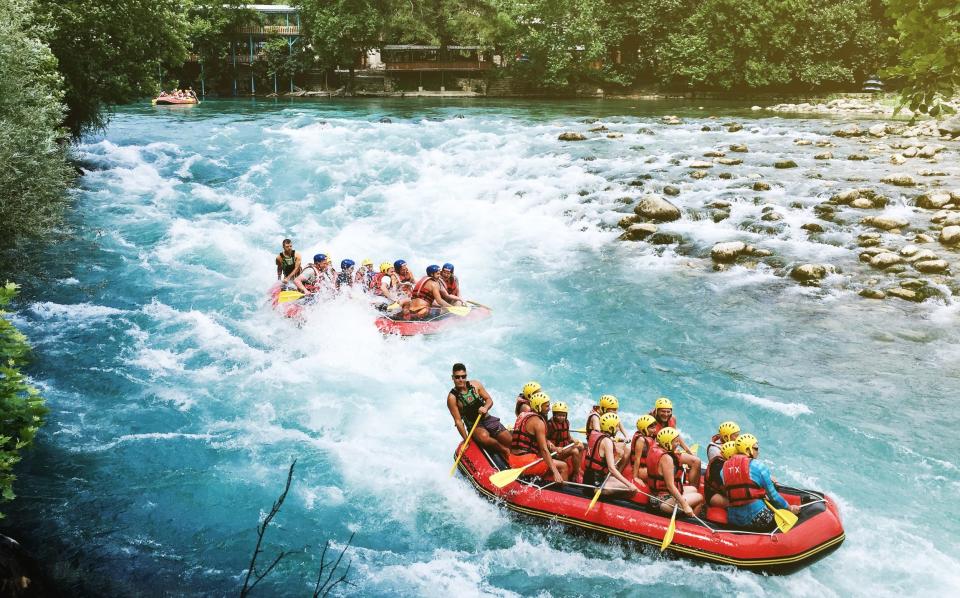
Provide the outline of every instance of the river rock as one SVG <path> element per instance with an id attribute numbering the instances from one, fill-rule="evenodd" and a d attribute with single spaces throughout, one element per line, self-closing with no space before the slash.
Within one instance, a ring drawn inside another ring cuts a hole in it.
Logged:
<path id="1" fill-rule="evenodd" d="M 945 245 L 953 245 L 960 244 L 960 225 L 945 226 L 940 232 L 939 241 Z"/>
<path id="2" fill-rule="evenodd" d="M 680 190 L 678 187 L 671 185 L 666 185 L 663 189 L 663 194 L 670 196 L 676 196 L 680 194 Z"/>
<path id="3" fill-rule="evenodd" d="M 637 222 L 637 217 L 633 215 L 629 215 L 621 218 L 618 222 L 618 228 L 626 229 Z"/>
<path id="4" fill-rule="evenodd" d="M 583 134 L 576 132 L 563 132 L 558 136 L 558 140 L 565 141 L 582 141 L 588 139 Z"/>
<path id="5" fill-rule="evenodd" d="M 656 135 L 654 131 L 646 127 L 642 127 L 637 130 L 637 134 L 654 135 Z"/>
<path id="6" fill-rule="evenodd" d="M 655 234 L 658 230 L 656 225 L 651 223 L 637 223 L 629 226 L 625 232 L 620 237 L 621 240 L 636 241 L 644 240 L 651 235 Z"/>
<path id="7" fill-rule="evenodd" d="M 716 200 L 705 206 L 707 207 L 717 209 L 726 209 L 730 208 L 731 204 L 729 202 L 721 200 Z"/>
<path id="8" fill-rule="evenodd" d="M 708 151 L 703 154 L 704 157 L 713 158 L 719 158 L 727 156 L 725 152 L 713 150 L 714 151 Z"/>
<path id="9" fill-rule="evenodd" d="M 949 270 L 949 264 L 944 260 L 939 259 L 935 260 L 929 260 L 917 261 L 912 265 L 919 271 L 925 273 L 943 273 Z"/>
<path id="10" fill-rule="evenodd" d="M 812 145 L 812 140 L 808 139 L 800 138 L 794 140 L 795 145 L 801 146 L 805 146 Z"/>
<path id="11" fill-rule="evenodd" d="M 727 127 L 727 131 L 731 133 L 736 132 L 737 132 L 743 129 L 742 125 L 738 123 L 730 123 Z"/>
<path id="12" fill-rule="evenodd" d="M 914 255 L 919 252 L 919 248 L 915 245 L 910 244 L 903 247 L 899 250 L 900 255 L 904 256 L 909 258 L 909 257 Z"/>
<path id="13" fill-rule="evenodd" d="M 917 171 L 919 176 L 929 177 L 942 176 L 947 176 L 947 173 L 943 171 L 927 169 L 921 169 Z"/>
<path id="14" fill-rule="evenodd" d="M 941 209 L 947 204 L 951 202 L 951 194 L 944 192 L 931 192 L 918 197 L 915 204 L 919 207 L 927 209 Z"/>
<path id="15" fill-rule="evenodd" d="M 881 178 L 881 182 L 897 186 L 909 187 L 916 186 L 916 182 L 910 175 L 902 174 L 900 175 L 891 175 Z"/>
<path id="16" fill-rule="evenodd" d="M 798 166 L 796 162 L 792 160 L 779 160 L 774 163 L 774 167 L 778 169 L 786 169 L 795 168 Z"/>
<path id="17" fill-rule="evenodd" d="M 857 198 L 850 203 L 851 207 L 859 209 L 870 209 L 874 207 L 873 203 L 869 200 L 865 198 Z"/>
<path id="18" fill-rule="evenodd" d="M 708 169 L 713 167 L 713 164 L 711 162 L 701 161 L 692 161 L 688 166 L 689 168 L 700 169 Z"/>
<path id="19" fill-rule="evenodd" d="M 611 132 L 606 135 L 607 138 L 611 139 L 615 139 L 622 138 L 623 134 L 619 132 Z"/>
<path id="20" fill-rule="evenodd" d="M 733 152 L 744 153 L 749 152 L 748 146 L 744 144 L 734 144 L 729 146 L 729 150 Z"/>
<path id="21" fill-rule="evenodd" d="M 783 220 L 783 215 L 775 211 L 769 211 L 761 216 L 761 220 L 771 222 L 775 222 Z"/>
<path id="22" fill-rule="evenodd" d="M 900 165 L 905 164 L 907 160 L 903 155 L 899 154 L 893 154 L 890 159 L 890 163 L 896 165 Z"/>
<path id="23" fill-rule="evenodd" d="M 870 157 L 864 154 L 858 154 L 850 154 L 846 159 L 853 161 L 866 161 L 870 159 Z"/>
<path id="24" fill-rule="evenodd" d="M 872 257 L 870 261 L 870 265 L 875 268 L 884 269 L 888 268 L 903 261 L 902 257 L 894 253 L 888 252 L 880 253 Z"/>
<path id="25" fill-rule="evenodd" d="M 732 262 L 745 253 L 747 249 L 747 245 L 740 241 L 725 242 L 717 243 L 711 248 L 711 257 L 715 262 L 726 263 Z"/>
<path id="26" fill-rule="evenodd" d="M 932 251 L 928 249 L 921 249 L 909 257 L 907 261 L 912 261 L 910 262 L 933 260 L 940 258 Z"/>
<path id="27" fill-rule="evenodd" d="M 637 215 L 654 221 L 667 222 L 677 220 L 681 217 L 681 212 L 679 208 L 665 199 L 656 195 L 649 194 L 642 197 L 634 210 Z"/>
<path id="28" fill-rule="evenodd" d="M 713 222 L 718 223 L 724 221 L 730 217 L 730 210 L 717 210 L 712 213 L 711 218 Z"/>
<path id="29" fill-rule="evenodd" d="M 913 238 L 913 242 L 918 243 L 930 243 L 934 241 L 933 237 L 930 236 L 923 233 L 917 233 Z"/>
<path id="30" fill-rule="evenodd" d="M 833 154 L 830 151 L 819 153 L 814 156 L 814 159 L 819 160 L 829 160 L 833 158 Z"/>
<path id="31" fill-rule="evenodd" d="M 695 179 L 701 179 L 706 177 L 707 175 L 706 171 L 702 170 L 695 170 L 690 172 L 690 176 Z"/>
<path id="32" fill-rule="evenodd" d="M 751 105 L 751 111 L 758 111 L 762 109 L 761 107 L 757 105 L 753 105 L 752 107 Z"/>
<path id="33" fill-rule="evenodd" d="M 729 172 L 722 172 L 718 174 L 718 178 L 728 180 L 726 179 L 731 179 L 733 178 L 733 174 Z"/>
<path id="34" fill-rule="evenodd" d="M 847 138 L 848 137 L 858 137 L 863 135 L 864 133 L 857 124 L 851 124 L 844 127 L 833 132 L 834 137 L 835 136 Z"/>
<path id="35" fill-rule="evenodd" d="M 820 233 L 824 231 L 824 229 L 821 225 L 817 223 L 812 222 L 810 223 L 806 223 L 801 226 L 801 229 L 805 230 L 811 233 Z"/>
<path id="36" fill-rule="evenodd" d="M 715 162 L 722 165 L 731 166 L 739 165 L 743 163 L 743 159 L 733 158 L 726 158 L 720 157 L 722 158 L 715 158 L 714 161 Z"/>
<path id="37" fill-rule="evenodd" d="M 859 295 L 866 298 L 875 299 L 883 299 L 887 296 L 884 292 L 876 289 L 862 289 L 859 293 Z"/>
<path id="38" fill-rule="evenodd" d="M 956 137 L 960 136 L 960 115 L 957 115 L 943 121 L 939 122 L 937 126 L 938 132 L 942 135 Z"/>
<path id="39" fill-rule="evenodd" d="M 894 287 L 886 291 L 887 295 L 899 298 L 904 300 L 917 302 L 918 296 L 916 292 L 909 289 Z"/>
<path id="40" fill-rule="evenodd" d="M 683 123 L 680 118 L 674 115 L 666 115 L 661 118 L 661 122 L 668 125 L 679 125 Z"/>
<path id="41" fill-rule="evenodd" d="M 609 130 L 605 125 L 601 125 L 588 129 L 588 132 L 605 132 Z"/>
<path id="42" fill-rule="evenodd" d="M 872 216 L 863 219 L 860 223 L 883 230 L 888 230 L 901 229 L 907 227 L 909 223 L 904 219 L 900 218 L 877 216 Z"/>
<path id="43" fill-rule="evenodd" d="M 921 158 L 932 158 L 938 153 L 944 149 L 944 146 L 940 145 L 932 145 L 925 145 L 918 151 L 917 156 Z"/>
<path id="44" fill-rule="evenodd" d="M 793 268 L 790 273 L 791 278 L 802 283 L 814 283 L 825 278 L 830 271 L 832 271 L 832 266 L 824 264 L 802 264 Z"/>
<path id="45" fill-rule="evenodd" d="M 752 189 L 759 192 L 762 191 L 767 191 L 771 189 L 771 187 L 768 183 L 761 181 L 757 181 L 752 185 Z"/>
<path id="46" fill-rule="evenodd" d="M 868 130 L 869 135 L 877 138 L 884 137 L 886 133 L 886 129 L 884 124 L 878 124 L 870 127 Z"/>
<path id="47" fill-rule="evenodd" d="M 904 149 L 902 155 L 906 158 L 913 158 L 917 156 L 919 149 L 915 146 L 911 146 Z"/>

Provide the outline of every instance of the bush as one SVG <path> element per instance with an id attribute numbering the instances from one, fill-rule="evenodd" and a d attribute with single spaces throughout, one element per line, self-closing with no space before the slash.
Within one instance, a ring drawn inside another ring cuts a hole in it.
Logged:
<path id="1" fill-rule="evenodd" d="M 65 190 L 74 174 L 67 161 L 66 133 L 61 124 L 64 116 L 62 82 L 57 70 L 57 62 L 48 47 L 40 41 L 38 31 L 27 26 L 31 5 L 24 0 L 0 0 L 0 162 L 3 166 L 0 170 L 0 249 L 12 246 L 22 237 L 35 237 L 60 224 L 64 208 L 68 200 Z"/>
<path id="2" fill-rule="evenodd" d="M 20 459 L 19 452 L 31 443 L 47 412 L 43 399 L 35 388 L 29 385 L 19 368 L 25 364 L 30 350 L 25 337 L 6 318 L 5 308 L 16 294 L 17 286 L 9 282 L 0 288 L 0 502 L 12 500 L 14 496 L 13 485 L 15 478 L 11 470 Z"/>

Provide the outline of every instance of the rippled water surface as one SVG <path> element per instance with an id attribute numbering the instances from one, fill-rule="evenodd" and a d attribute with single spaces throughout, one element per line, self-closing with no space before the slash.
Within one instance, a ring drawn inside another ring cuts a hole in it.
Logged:
<path id="1" fill-rule="evenodd" d="M 726 107 L 628 102 L 544 103 L 430 103 L 404 102 L 278 103 L 209 101 L 196 108 L 122 108 L 103 135 L 86 138 L 77 150 L 86 173 L 76 194 L 75 238 L 38 255 L 15 316 L 37 350 L 30 372 L 53 410 L 38 443 L 19 470 L 20 501 L 6 507 L 8 527 L 50 564 L 65 586 L 100 595 L 227 595 L 236 593 L 255 541 L 255 526 L 281 489 L 290 460 L 298 459 L 291 493 L 267 539 L 267 555 L 284 548 L 293 552 L 261 587 L 263 595 L 309 596 L 324 540 L 340 545 L 355 531 L 350 593 L 377 596 L 624 596 L 668 592 L 673 595 L 893 595 L 960 591 L 960 522 L 951 514 L 960 491 L 956 402 L 960 370 L 958 316 L 952 297 L 920 304 L 863 300 L 837 276 L 819 289 L 796 286 L 772 262 L 713 272 L 708 257 L 713 242 L 739 239 L 773 251 L 783 267 L 804 260 L 856 265 L 855 227 L 838 228 L 827 241 L 812 242 L 799 226 L 814 219 L 812 207 L 856 175 L 876 182 L 890 169 L 885 160 L 816 162 L 795 138 L 824 139 L 836 122 L 763 116 Z M 704 447 L 717 422 L 732 418 L 762 439 L 765 457 L 780 482 L 829 491 L 840 503 L 848 538 L 839 551 L 793 576 L 771 577 L 641 554 L 626 546 L 565 535 L 564 529 L 521 521 L 480 497 L 464 479 L 447 475 L 457 436 L 444 401 L 452 362 L 461 360 L 494 394 L 497 414 L 512 422 L 512 398 L 527 379 L 537 379 L 581 419 L 600 393 L 616 393 L 630 422 L 662 394 L 673 398 L 682 432 Z M 273 257 L 285 235 L 307 256 L 321 249 L 340 259 L 408 260 L 418 272 L 432 262 L 454 261 L 466 295 L 494 308 L 494 318 L 435 338 L 384 338 L 372 327 L 373 310 L 345 298 L 313 311 L 303 329 L 276 316 L 263 301 L 274 276 Z M 685 218 L 662 227 L 685 238 L 680 246 L 619 242 L 616 222 L 631 208 L 621 201 L 667 185 L 678 185 Z M 687 162 L 735 142 L 750 145 L 742 166 L 714 167 L 705 179 L 690 179 Z M 592 117 L 624 137 L 563 144 L 556 136 L 564 130 L 586 131 Z M 776 231 L 756 232 L 747 226 L 769 202 L 785 214 Z M 695 214 L 716 199 L 733 203 L 731 219 L 718 223 Z M 907 197 L 888 188 L 891 214 L 911 214 Z M 750 173 L 774 184 L 769 194 L 754 202 Z M 948 149 L 939 166 L 956 175 L 956 149 Z M 772 162 L 792 157 L 801 167 L 777 172 Z M 682 126 L 659 123 L 667 112 L 682 116 Z M 838 139 L 837 155 L 864 149 Z M 745 127 L 731 134 L 718 125 L 732 119 Z"/>

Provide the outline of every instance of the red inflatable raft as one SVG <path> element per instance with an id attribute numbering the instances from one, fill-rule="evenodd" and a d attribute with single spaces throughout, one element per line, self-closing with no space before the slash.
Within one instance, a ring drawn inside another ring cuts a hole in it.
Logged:
<path id="1" fill-rule="evenodd" d="M 152 101 L 153 105 L 186 105 L 199 104 L 199 100 L 196 98 L 178 98 L 171 96 L 163 96 L 156 98 Z"/>
<path id="2" fill-rule="evenodd" d="M 804 504 L 796 525 L 786 533 L 766 533 L 746 532 L 726 524 L 725 509 L 711 508 L 704 523 L 678 514 L 675 536 L 666 551 L 679 556 L 769 573 L 788 573 L 812 563 L 839 547 L 845 537 L 836 504 L 823 493 L 778 486 L 778 491 L 790 504 Z M 587 513 L 587 509 L 594 492 L 577 486 L 549 483 L 537 478 L 520 478 L 501 489 L 489 482 L 490 475 L 507 467 L 500 457 L 493 458 L 472 442 L 460 460 L 459 469 L 485 497 L 503 504 L 514 511 L 542 519 L 560 522 L 595 535 L 621 538 L 659 549 L 671 519 L 631 500 L 603 498 Z"/>
<path id="3" fill-rule="evenodd" d="M 436 334 L 453 327 L 458 326 L 468 321 L 474 321 L 489 318 L 492 312 L 489 308 L 472 303 L 464 312 L 454 313 L 441 308 L 432 308 L 429 316 L 423 319 L 413 320 L 408 321 L 394 318 L 396 316 L 380 316 L 375 322 L 378 329 L 385 334 L 398 334 L 402 336 L 425 335 Z"/>

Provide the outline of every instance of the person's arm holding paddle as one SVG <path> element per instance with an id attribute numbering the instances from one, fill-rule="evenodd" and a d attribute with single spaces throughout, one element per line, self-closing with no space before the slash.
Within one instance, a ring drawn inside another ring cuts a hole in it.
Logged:
<path id="1" fill-rule="evenodd" d="M 296 278 L 300 274 L 301 270 L 301 254 L 298 252 L 294 252 L 294 266 L 289 275 L 283 278 L 282 282 L 287 283 Z"/>
<path id="2" fill-rule="evenodd" d="M 554 476 L 552 480 L 562 485 L 564 482 L 564 477 L 558 467 L 556 461 L 552 458 L 550 446 L 546 438 L 546 424 L 541 418 L 531 417 L 530 425 L 533 430 L 541 456 Z"/>
<path id="3" fill-rule="evenodd" d="M 673 460 L 669 454 L 664 454 L 660 459 L 659 465 L 663 479 L 668 491 L 677 503 L 685 515 L 693 517 L 694 512 L 685 498 L 681 489 L 677 488 L 674 477 L 675 475 L 675 469 Z"/>
<path id="4" fill-rule="evenodd" d="M 479 410 L 480 413 L 485 416 L 492 408 L 493 404 L 493 400 L 490 394 L 486 390 L 482 383 L 477 380 L 470 381 L 476 389 L 479 395 L 484 401 L 484 405 Z"/>

